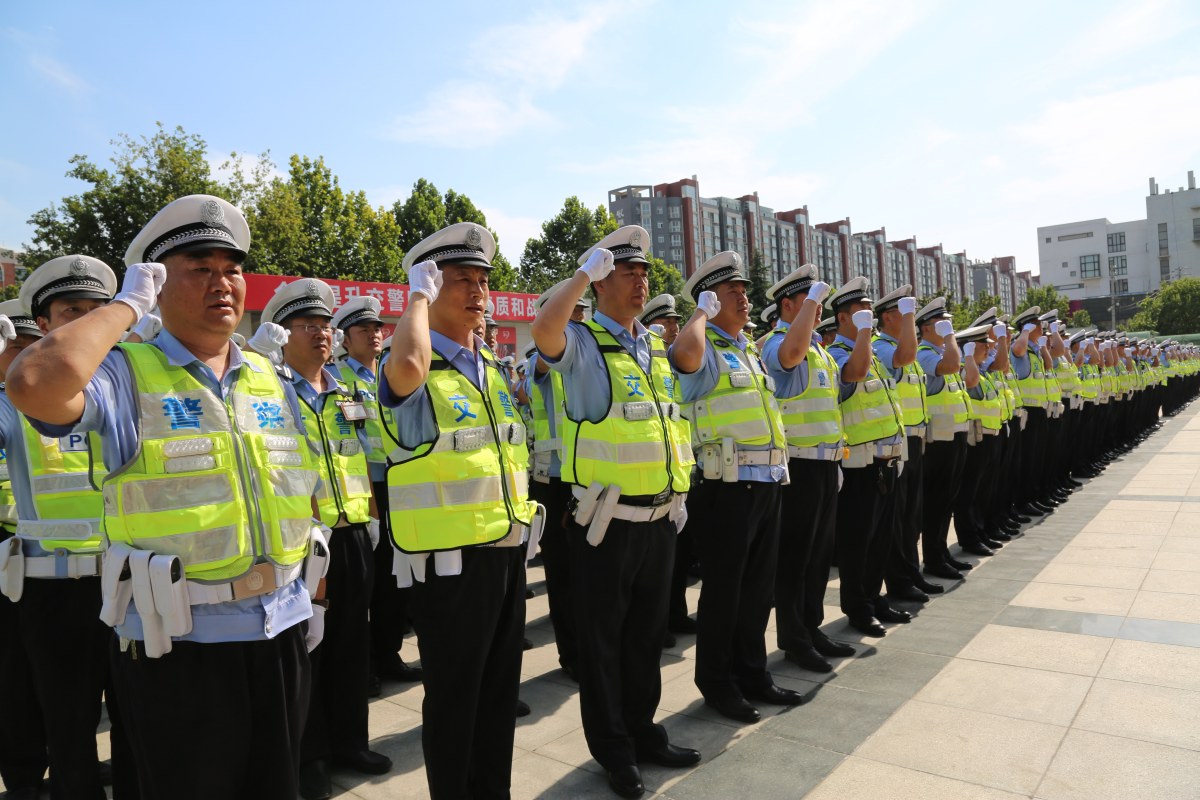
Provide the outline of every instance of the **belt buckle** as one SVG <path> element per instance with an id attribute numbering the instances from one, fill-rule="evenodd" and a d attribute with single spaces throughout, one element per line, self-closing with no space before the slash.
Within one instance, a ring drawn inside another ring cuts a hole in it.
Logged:
<path id="1" fill-rule="evenodd" d="M 276 588 L 275 581 L 274 567 L 268 563 L 255 564 L 248 573 L 231 584 L 235 601 L 254 597 L 271 592 Z"/>
<path id="2" fill-rule="evenodd" d="M 654 496 L 651 503 L 651 508 L 656 508 L 670 501 L 672 491 L 668 489 Z"/>

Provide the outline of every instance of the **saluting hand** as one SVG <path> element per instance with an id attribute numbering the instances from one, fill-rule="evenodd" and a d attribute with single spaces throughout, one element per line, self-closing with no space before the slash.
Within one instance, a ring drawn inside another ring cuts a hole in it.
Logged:
<path id="1" fill-rule="evenodd" d="M 721 304 L 714 291 L 703 291 L 697 301 L 697 310 L 701 311 L 710 319 L 714 318 L 720 312 Z"/>
<path id="2" fill-rule="evenodd" d="M 915 297 L 901 297 L 898 302 L 898 309 L 903 316 L 915 314 L 917 301 Z"/>
<path id="3" fill-rule="evenodd" d="M 6 348 L 9 341 L 15 339 L 16 335 L 15 328 L 10 319 L 5 315 L 0 314 L 0 353 L 3 353 Z"/>
<path id="4" fill-rule="evenodd" d="M 411 292 L 423 294 L 431 304 L 436 300 L 443 282 L 443 276 L 435 261 L 427 260 L 414 265 L 409 271 L 409 284 Z"/>
<path id="5" fill-rule="evenodd" d="M 935 322 L 935 332 L 940 336 L 947 337 L 953 334 L 953 323 L 949 320 L 943 319 Z"/>
<path id="6" fill-rule="evenodd" d="M 862 309 L 853 313 L 852 320 L 858 331 L 869 330 L 873 327 L 874 321 L 874 315 L 872 311 L 868 309 Z"/>
<path id="7" fill-rule="evenodd" d="M 578 270 L 584 272 L 592 283 L 602 280 L 614 269 L 614 256 L 609 249 L 599 248 L 591 253 L 587 260 Z"/>
<path id="8" fill-rule="evenodd" d="M 166 279 L 166 268 L 161 263 L 135 263 L 127 268 L 121 290 L 112 300 L 124 303 L 133 310 L 138 322 L 145 315 L 151 312 L 157 304 L 157 298 Z"/>

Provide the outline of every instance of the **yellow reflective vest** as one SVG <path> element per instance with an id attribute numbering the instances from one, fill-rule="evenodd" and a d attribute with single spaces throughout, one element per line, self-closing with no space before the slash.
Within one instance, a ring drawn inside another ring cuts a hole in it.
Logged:
<path id="1" fill-rule="evenodd" d="M 763 367 L 755 344 L 748 340 L 745 351 L 709 327 L 706 332 L 708 346 L 714 349 L 719 372 L 716 385 L 708 394 L 685 407 L 685 416 L 691 421 L 694 445 L 717 441 L 730 437 L 735 444 L 759 447 L 770 445 L 772 449 L 783 449 L 785 440 L 779 407 L 774 394 L 774 384 Z"/>
<path id="2" fill-rule="evenodd" d="M 534 477 L 544 482 L 551 476 L 553 457 L 557 455 L 561 464 L 563 434 L 565 414 L 564 409 L 565 397 L 562 374 L 551 368 L 544 379 L 550 381 L 550 395 L 553 413 L 547 413 L 544 388 L 538 383 L 536 375 L 530 375 L 528 379 L 530 404 L 533 432 L 533 441 L 532 452 Z M 553 431 L 556 435 L 552 435 L 551 419 L 553 419 Z"/>
<path id="3" fill-rule="evenodd" d="M 366 433 L 368 449 L 365 457 L 369 463 L 385 464 L 389 450 L 396 444 L 385 432 L 384 417 L 385 412 L 378 403 L 378 374 L 375 383 L 361 378 L 345 360 L 338 364 L 338 370 L 341 381 L 364 407 L 367 418 L 363 422 Z"/>
<path id="4" fill-rule="evenodd" d="M 855 383 L 851 395 L 840 402 L 843 424 L 843 432 L 848 446 L 853 447 L 860 444 L 886 439 L 902 433 L 902 411 L 888 372 L 872 351 L 867 377 Z M 849 353 L 853 350 L 843 342 L 836 341 L 829 348 L 837 348 Z"/>
<path id="5" fill-rule="evenodd" d="M 46 437 L 35 430 L 24 415 L 20 415 L 24 444 L 29 462 L 31 495 L 37 515 L 37 521 L 30 520 L 18 525 L 18 533 L 22 539 L 37 541 L 45 552 L 64 551 L 81 554 L 100 552 L 102 545 L 100 526 L 103 504 L 101 493 L 96 485 L 106 473 L 101 455 L 99 436 L 94 433 L 81 434 L 72 433 L 60 438 Z"/>
<path id="6" fill-rule="evenodd" d="M 349 524 L 366 524 L 370 518 L 371 484 L 367 460 L 354 422 L 346 418 L 344 408 L 347 404 L 362 405 L 364 413 L 368 402 L 361 392 L 352 392 L 339 383 L 334 392 L 326 395 L 321 410 L 317 411 L 306 398 L 297 393 L 301 403 L 302 422 L 311 442 L 320 443 L 321 455 L 318 461 L 322 481 L 316 495 L 322 523 L 331 528 Z"/>
<path id="7" fill-rule="evenodd" d="M 970 404 L 961 378 L 957 373 L 940 376 L 943 380 L 943 387 L 937 392 L 926 391 L 926 401 L 930 417 L 928 436 L 929 441 L 952 441 L 956 433 L 965 432 L 969 418 Z M 936 348 L 929 344 L 923 343 L 918 347 L 918 351 L 937 352 Z"/>
<path id="8" fill-rule="evenodd" d="M 791 448 L 811 448 L 820 445 L 836 446 L 842 442 L 841 415 L 839 404 L 838 366 L 820 344 L 810 344 L 805 358 L 808 369 L 808 380 L 804 391 L 798 396 L 778 399 L 781 419 L 787 443 Z M 786 336 L 787 328 L 777 327 L 772 331 L 771 336 Z"/>

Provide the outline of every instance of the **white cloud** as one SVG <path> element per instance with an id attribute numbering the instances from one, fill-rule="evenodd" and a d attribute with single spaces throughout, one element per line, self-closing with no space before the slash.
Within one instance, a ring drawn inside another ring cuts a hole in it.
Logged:
<path id="1" fill-rule="evenodd" d="M 518 265 L 527 240 L 542 235 L 542 220 L 534 217 L 512 214 L 494 207 L 480 207 L 479 209 L 486 217 L 488 225 L 499 236 L 499 249 L 512 265 Z"/>
<path id="2" fill-rule="evenodd" d="M 536 106 L 529 92 L 524 89 L 504 96 L 492 85 L 473 83 L 461 83 L 441 87 L 424 107 L 397 120 L 392 127 L 392 138 L 402 142 L 421 143 L 445 147 L 468 148 L 489 145 L 504 137 L 530 127 L 545 128 L 555 124 L 552 115 Z"/>
<path id="3" fill-rule="evenodd" d="M 1139 2 L 1118 4 L 1115 11 L 1085 29 L 1061 50 L 1055 66 L 1050 69 L 1056 74 L 1066 70 L 1081 71 L 1109 62 L 1122 55 L 1150 49 L 1197 27 L 1192 8 L 1181 0 L 1139 0 Z"/>
<path id="4" fill-rule="evenodd" d="M 30 55 L 29 62 L 32 67 L 59 87 L 73 94 L 80 94 L 90 89 L 89 84 L 59 60 L 44 54 Z"/>

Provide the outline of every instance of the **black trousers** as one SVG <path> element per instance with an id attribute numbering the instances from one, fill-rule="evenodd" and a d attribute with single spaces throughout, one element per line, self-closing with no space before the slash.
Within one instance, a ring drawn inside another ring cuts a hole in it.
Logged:
<path id="1" fill-rule="evenodd" d="M 907 436 L 908 457 L 896 480 L 895 503 L 895 523 L 892 527 L 894 541 L 885 571 L 884 579 L 889 593 L 901 591 L 914 587 L 921 581 L 918 543 L 921 535 L 923 506 L 924 443 L 921 437 Z"/>
<path id="2" fill-rule="evenodd" d="M 28 655 L 21 639 L 17 606 L 0 594 L 0 688 L 0 777 L 8 790 L 34 788 L 40 784 L 48 766 L 46 738 L 43 723 L 43 713 L 39 703 Z"/>
<path id="3" fill-rule="evenodd" d="M 689 494 L 689 522 L 695 526 L 695 541 L 703 574 L 697 617 L 696 685 L 706 698 L 721 700 L 742 696 L 744 692 L 764 689 L 773 683 L 767 670 L 765 636 L 773 601 L 780 518 L 780 484 L 746 481 L 730 482 L 703 480 Z"/>
<path id="4" fill-rule="evenodd" d="M 986 502 L 985 513 L 985 530 L 992 532 L 998 531 L 1007 520 L 1012 509 L 1011 492 L 1012 475 L 1011 470 L 1016 449 L 1014 427 L 1019 425 L 1015 419 L 1005 423 L 997 437 L 994 479 L 991 483 L 991 490 Z"/>
<path id="5" fill-rule="evenodd" d="M 1002 478 L 996 471 L 999 435 L 984 435 L 981 440 L 968 447 L 963 467 L 961 483 L 953 508 L 953 518 L 957 541 L 960 546 L 978 545 L 986 533 L 987 525 L 984 511 L 990 502 L 993 484 Z"/>
<path id="6" fill-rule="evenodd" d="M 375 565 L 374 555 L 366 526 L 359 524 L 335 529 L 330 540 L 330 562 L 325 584 L 328 608 L 325 614 L 323 641 L 310 653 L 312 689 L 301 749 L 301 763 L 347 755 L 368 749 L 368 690 L 370 633 L 368 619 Z"/>
<path id="7" fill-rule="evenodd" d="M 812 634 L 824 621 L 823 605 L 834 547 L 838 504 L 838 463 L 808 459 L 791 459 L 789 463 L 790 484 L 781 488 L 781 506 L 778 557 L 775 582 L 775 598 L 777 643 L 780 650 L 806 650 L 812 647 Z"/>
<path id="8" fill-rule="evenodd" d="M 546 520 L 540 543 L 546 579 L 547 599 L 560 665 L 573 668 L 578 661 L 572 593 L 573 587 L 569 550 L 567 544 L 565 524 L 568 503 L 571 498 L 571 487 L 558 478 L 550 478 L 550 483 L 529 482 L 530 498 L 546 508 Z"/>
<path id="9" fill-rule="evenodd" d="M 51 794 L 53 798 L 105 798 L 105 792 L 100 783 L 96 737 L 101 714 L 101 702 L 110 684 L 107 650 L 114 632 L 99 620 L 101 594 L 99 577 L 72 579 L 25 579 L 22 599 L 16 604 L 17 624 L 31 673 L 32 686 L 6 688 L 6 692 L 33 691 L 41 711 L 49 757 Z M 128 747 L 115 693 L 109 693 L 114 783 L 131 786 L 134 764 L 127 759 Z"/>
<path id="10" fill-rule="evenodd" d="M 590 753 L 607 770 L 635 763 L 637 749 L 655 749 L 668 741 L 665 729 L 652 721 L 661 695 L 660 655 L 666 630 L 669 581 L 674 564 L 675 524 L 665 517 L 652 523 L 612 520 L 602 541 L 595 548 L 586 541 L 586 530 L 571 520 L 566 531 L 571 558 L 578 643 L 581 717 Z"/>
<path id="11" fill-rule="evenodd" d="M 881 601 L 880 591 L 893 539 L 891 527 L 895 525 L 895 499 L 896 461 L 876 459 L 872 465 L 859 468 L 843 469 L 844 480 L 836 516 L 836 551 L 840 580 L 840 602 L 842 611 L 851 619 L 874 616 Z"/>
<path id="12" fill-rule="evenodd" d="M 223 643 L 174 642 L 172 652 L 155 659 L 148 658 L 140 642 L 132 642 L 124 653 L 115 637 L 111 637 L 110 655 L 115 683 L 137 763 L 142 796 L 150 800 L 208 800 L 219 797 L 240 800 L 296 800 L 301 736 L 309 695 L 309 661 L 304 642 L 303 625 L 294 625 L 270 640 Z"/>
<path id="13" fill-rule="evenodd" d="M 1026 427 L 1022 435 L 1019 502 L 1024 503 L 1037 500 L 1046 494 L 1048 488 L 1043 484 L 1044 466 L 1048 428 L 1047 423 L 1047 415 L 1045 409 L 1027 406 L 1028 417 Z"/>
<path id="14" fill-rule="evenodd" d="M 696 558 L 695 536 L 692 527 L 689 525 L 677 535 L 673 571 L 671 580 L 668 621 L 681 620 L 689 615 L 686 596 L 686 592 L 690 570 L 693 562 Z"/>
<path id="15" fill-rule="evenodd" d="M 386 482 L 372 482 L 380 518 L 380 541 L 374 551 L 374 574 L 370 606 L 370 635 L 371 659 L 377 666 L 391 659 L 400 653 L 405 633 L 409 626 L 409 609 L 411 589 L 398 589 L 393 572 L 394 546 L 391 539 L 387 503 L 388 496 Z"/>
<path id="16" fill-rule="evenodd" d="M 525 612 L 525 547 L 484 547 L 463 550 L 461 575 L 437 576 L 432 556 L 427 562 L 425 581 L 414 583 L 412 608 L 424 676 L 422 741 L 430 798 L 509 798 Z"/>
<path id="17" fill-rule="evenodd" d="M 952 441 L 927 442 L 924 461 L 922 550 L 926 565 L 943 564 L 948 554 L 947 540 L 954 502 L 960 489 L 964 464 L 967 456 L 966 433 L 956 433 Z"/>

